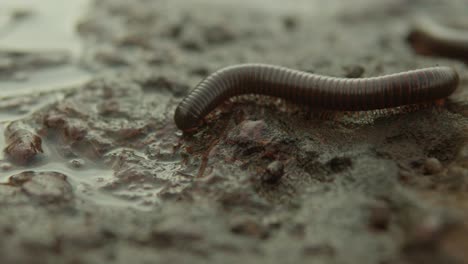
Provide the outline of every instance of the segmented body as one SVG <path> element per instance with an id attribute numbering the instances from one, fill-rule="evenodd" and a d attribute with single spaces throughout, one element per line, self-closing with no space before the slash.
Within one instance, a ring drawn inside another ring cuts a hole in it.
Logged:
<path id="1" fill-rule="evenodd" d="M 415 22 L 408 37 L 409 41 L 416 50 L 418 52 L 425 55 L 437 55 L 459 59 L 468 61 L 468 30 L 462 30 L 451 28 L 441 25 L 426 17 L 420 17 Z"/>
<path id="2" fill-rule="evenodd" d="M 256 94 L 276 97 L 300 104 L 304 104 L 314 108 L 330 110 L 355 111 L 360 111 L 389 108 L 432 101 L 446 97 L 454 91 L 458 83 L 459 79 L 457 72 L 449 67 L 434 67 L 410 71 L 378 77 L 350 79 L 324 76 L 273 65 L 259 64 L 242 64 L 228 67 L 215 72 L 199 83 L 180 103 L 176 109 L 174 119 L 178 128 L 182 130 L 188 130 L 199 125 L 200 120 L 224 101 L 234 96 L 249 94 Z"/>

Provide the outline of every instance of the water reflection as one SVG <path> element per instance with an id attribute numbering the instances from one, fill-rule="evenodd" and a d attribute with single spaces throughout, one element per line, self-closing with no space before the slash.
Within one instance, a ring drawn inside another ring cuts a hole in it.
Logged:
<path id="1" fill-rule="evenodd" d="M 3 151 L 6 146 L 4 135 L 5 128 L 11 121 L 27 118 L 40 108 L 62 99 L 64 95 L 62 91 L 71 88 L 78 87 L 91 79 L 91 74 L 80 68 L 77 62 L 81 54 L 81 44 L 75 29 L 77 23 L 89 4 L 88 0 L 65 1 L 61 0 L 1 0 L 0 5 L 0 86 L 2 92 L 0 96 L 0 183 L 7 183 L 10 176 L 29 170 L 40 172 L 54 171 L 67 175 L 77 195 L 84 199 L 101 204 L 122 206 L 126 207 L 135 206 L 132 202 L 123 200 L 99 190 L 114 179 L 114 172 L 105 166 L 89 160 L 78 160 L 62 156 L 55 148 L 57 144 L 43 139 L 43 145 L 46 157 L 27 167 L 17 166 L 9 163 Z"/>
<path id="2" fill-rule="evenodd" d="M 7 50 L 35 51 L 42 50 L 65 50 L 75 55 L 79 55 L 81 46 L 75 33 L 75 26 L 77 21 L 84 13 L 89 3 L 89 0 L 76 0 L 72 1 L 54 0 L 44 0 L 40 1 L 34 0 L 2 0 L 0 3 L 0 10 L 2 10 L 0 17 L 0 25 L 3 29 L 0 38 L 0 50 Z M 18 19 L 18 14 L 27 14 L 23 19 Z"/>
<path id="3" fill-rule="evenodd" d="M 81 52 L 81 44 L 75 30 L 76 24 L 85 11 L 89 1 L 85 0 L 66 1 L 56 0 L 35 1 L 31 0 L 1 0 L 0 6 L 0 87 L 2 91 L 0 101 L 9 100 L 14 96 L 18 97 L 68 88 L 84 83 L 91 79 L 91 74 L 80 68 L 76 62 Z M 0 106 L 0 115 L 2 120 L 11 120 L 17 116 L 7 116 L 13 111 L 4 111 Z"/>

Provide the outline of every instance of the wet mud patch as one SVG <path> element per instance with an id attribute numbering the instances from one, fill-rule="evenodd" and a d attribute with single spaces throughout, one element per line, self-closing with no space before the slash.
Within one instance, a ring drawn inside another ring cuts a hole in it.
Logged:
<path id="1" fill-rule="evenodd" d="M 176 176 L 178 156 L 173 153 L 178 137 L 172 132 L 172 136 L 167 135 L 168 128 L 172 130 L 174 126 L 167 122 L 172 93 L 167 91 L 168 81 L 151 84 L 152 89 L 160 92 L 144 94 L 144 90 L 140 83 L 150 86 L 144 78 L 137 82 L 132 79 L 118 79 L 113 81 L 101 78 L 91 82 L 79 90 L 73 89 L 62 95 L 62 99 L 43 108 L 22 121 L 14 121 L 5 127 L 6 145 L 5 156 L 12 164 L 5 160 L 3 175 L 5 181 L 6 176 L 28 170 L 41 172 L 47 170 L 60 172 L 72 179 L 71 183 L 77 191 L 78 197 L 85 199 L 92 197 L 105 203 L 126 206 L 131 205 L 144 208 L 157 203 L 159 194 L 163 188 L 175 180 L 182 178 Z M 167 188 L 180 188 L 179 183 Z M 40 154 L 40 159 L 34 158 Z"/>

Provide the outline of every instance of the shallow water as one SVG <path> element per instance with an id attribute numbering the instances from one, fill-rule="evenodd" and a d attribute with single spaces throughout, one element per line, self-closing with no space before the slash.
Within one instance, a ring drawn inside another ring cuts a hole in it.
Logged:
<path id="1" fill-rule="evenodd" d="M 0 38 L 0 50 L 4 50 L 9 49 L 25 51 L 50 50 L 59 50 L 68 51 L 75 55 L 80 55 L 81 45 L 75 33 L 75 25 L 77 21 L 83 14 L 89 4 L 89 0 L 75 0 L 71 1 L 53 0 L 43 0 L 39 1 L 33 0 L 2 0 L 0 3 L 1 16 L 0 25 L 3 29 Z M 15 19 L 15 15 L 11 15 L 20 12 L 27 14 L 22 18 L 20 17 Z"/>
<path id="2" fill-rule="evenodd" d="M 38 66 L 32 69 L 15 69 L 14 76 L 0 82 L 0 101 L 6 97 L 21 96 L 69 88 L 86 82 L 91 79 L 91 74 L 80 68 L 76 62 L 81 53 L 81 43 L 75 31 L 76 24 L 85 11 L 90 1 L 86 0 L 64 1 L 58 0 L 46 0 L 42 1 L 26 0 L 1 0 L 0 5 L 0 52 L 28 54 L 53 53 L 65 54 L 69 59 L 59 65 Z M 9 120 L 8 114 L 0 111 L 1 120 Z"/>
<path id="3" fill-rule="evenodd" d="M 10 177 L 17 174 L 28 171 L 41 172 L 57 172 L 66 175 L 68 181 L 73 187 L 75 195 L 79 197 L 83 200 L 98 204 L 107 206 L 130 207 L 145 210 L 145 206 L 137 204 L 130 200 L 119 197 L 103 190 L 107 184 L 112 183 L 115 179 L 113 170 L 108 168 L 102 164 L 96 163 L 90 160 L 82 160 L 78 161 L 83 165 L 77 166 L 73 165 L 74 158 L 65 158 L 56 148 L 58 145 L 54 142 L 43 140 L 44 157 L 29 166 L 18 166 L 10 164 L 6 158 L 4 152 L 0 150 L 0 184 L 8 183 Z M 4 130 L 7 124 L 6 122 L 0 122 L 0 134 L 4 135 Z M 5 145 L 5 139 L 2 135 L 0 138 L 0 145 L 3 151 Z"/>
<path id="4" fill-rule="evenodd" d="M 45 158 L 30 166 L 24 167 L 10 165 L 3 151 L 6 145 L 3 131 L 9 122 L 27 117 L 38 109 L 63 98 L 62 90 L 77 87 L 90 80 L 93 75 L 79 67 L 77 61 L 81 55 L 81 43 L 75 31 L 75 25 L 86 9 L 90 1 L 86 0 L 63 1 L 59 0 L 1 0 L 0 5 L 0 52 L 18 52 L 22 54 L 59 53 L 65 53 L 70 59 L 63 64 L 24 70 L 18 69 L 19 74 L 0 82 L 0 150 L 0 183 L 7 183 L 10 176 L 26 171 L 32 170 L 36 172 L 53 171 L 65 174 L 78 196 L 100 204 L 120 206 L 135 206 L 132 202 L 123 200 L 98 190 L 114 178 L 114 172 L 104 166 L 86 160 L 80 168 L 72 167 L 71 160 L 62 156 L 52 147 L 53 143 L 43 140 L 43 147 L 46 154 Z"/>
<path id="5" fill-rule="evenodd" d="M 27 75 L 24 80 L 19 80 L 17 81 L 11 80 L 0 82 L 2 89 L 0 100 L 7 97 L 22 95 L 29 95 L 33 93 L 44 92 L 48 92 L 75 87 L 90 80 L 90 74 L 83 70 L 73 65 L 67 65 L 34 72 Z"/>

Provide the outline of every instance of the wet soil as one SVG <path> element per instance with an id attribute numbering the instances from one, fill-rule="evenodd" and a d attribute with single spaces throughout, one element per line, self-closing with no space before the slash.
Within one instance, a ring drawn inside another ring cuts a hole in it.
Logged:
<path id="1" fill-rule="evenodd" d="M 444 23 L 464 23 L 465 1 L 348 1 L 292 1 L 288 4 L 276 0 L 239 1 L 99 0 L 91 3 L 74 27 L 81 48 L 58 48 L 18 51 L 0 42 L 0 86 L 11 87 L 0 99 L 1 148 L 6 150 L 0 155 L 0 263 L 240 263 L 467 263 L 468 233 L 468 68 L 463 62 L 452 59 L 418 55 L 406 41 L 413 17 L 422 13 Z M 450 65 L 458 70 L 461 80 L 459 88 L 444 105 L 382 113 L 374 112 L 342 116 L 318 113 L 273 100 L 244 99 L 224 104 L 217 109 L 195 133 L 183 133 L 176 128 L 172 118 L 176 105 L 198 81 L 219 67 L 246 62 L 272 63 L 316 73 L 349 78 L 368 77 L 436 65 Z M 9 19 L 0 20 L 0 30 L 13 27 Z M 69 75 L 58 74 L 71 68 Z"/>

